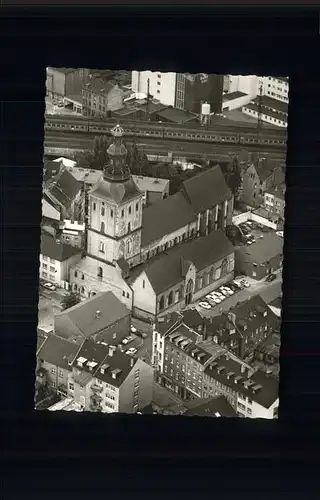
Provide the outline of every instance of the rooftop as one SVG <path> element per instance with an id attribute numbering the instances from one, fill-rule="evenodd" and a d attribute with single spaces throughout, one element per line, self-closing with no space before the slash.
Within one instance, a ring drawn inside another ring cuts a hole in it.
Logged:
<path id="1" fill-rule="evenodd" d="M 188 202 L 182 192 L 179 192 L 174 195 L 170 196 L 151 205 L 143 210 L 142 229 L 142 246 L 146 246 L 152 242 L 172 233 L 177 230 L 196 220 L 196 215 L 192 207 Z"/>
<path id="2" fill-rule="evenodd" d="M 75 179 L 80 182 L 85 182 L 86 184 L 93 185 L 95 184 L 103 178 L 103 173 L 101 170 L 85 169 L 87 168 L 77 167 L 72 165 L 68 167 L 68 170 Z"/>
<path id="3" fill-rule="evenodd" d="M 246 96 L 247 94 L 240 91 L 235 91 L 230 93 L 224 94 L 223 99 L 224 103 L 226 101 L 236 100 L 235 99 Z"/>
<path id="4" fill-rule="evenodd" d="M 156 294 L 160 293 L 175 285 L 180 283 L 184 280 L 186 268 L 192 263 L 196 268 L 199 271 L 215 263 L 233 253 L 234 249 L 232 245 L 223 232 L 219 230 L 211 233 L 207 236 L 196 239 L 171 248 L 165 252 L 136 267 L 132 276 L 133 281 L 141 272 L 145 272 Z"/>
<path id="5" fill-rule="evenodd" d="M 81 183 L 76 180 L 67 169 L 63 169 L 47 184 L 44 190 L 48 195 L 58 201 L 58 203 L 66 208 L 70 206 L 81 189 Z"/>
<path id="6" fill-rule="evenodd" d="M 222 355 L 206 367 L 204 373 L 210 377 L 229 387 L 240 395 L 250 398 L 265 408 L 269 408 L 278 398 L 278 390 L 279 382 L 275 377 L 270 376 L 259 370 L 255 372 L 248 370 L 240 359 L 229 357 L 227 353 Z"/>
<path id="7" fill-rule="evenodd" d="M 182 192 L 183 191 L 196 213 L 200 213 L 207 209 L 216 205 L 227 199 L 230 199 L 232 195 L 231 191 L 226 182 L 219 165 L 215 165 L 215 166 L 183 182 Z"/>
<path id="8" fill-rule="evenodd" d="M 182 414 L 185 416 L 216 417 L 237 417 L 236 411 L 232 407 L 224 396 L 217 396 L 210 399 L 198 399 L 187 403 L 186 406 L 189 408 Z"/>
<path id="9" fill-rule="evenodd" d="M 286 124 L 287 122 L 287 116 L 277 111 L 273 111 L 272 109 L 265 107 L 262 106 L 261 111 L 262 116 L 263 114 L 270 117 L 281 121 Z M 259 113 L 259 106 L 257 103 L 251 102 L 251 103 L 244 105 L 243 108 L 250 109 L 258 113 Z"/>
<path id="10" fill-rule="evenodd" d="M 273 213 L 269 211 L 262 207 L 258 207 L 260 208 L 255 209 L 252 213 L 257 215 L 270 221 L 274 223 L 276 223 L 279 219 L 279 215 Z"/>
<path id="11" fill-rule="evenodd" d="M 169 187 L 170 181 L 167 179 L 163 179 L 143 176 L 133 175 L 133 179 L 140 190 L 140 191 L 147 192 L 157 192 L 162 193 Z"/>
<path id="12" fill-rule="evenodd" d="M 83 92 L 88 91 L 92 92 L 97 94 L 106 95 L 116 86 L 113 82 L 104 80 L 100 78 L 96 78 L 92 77 L 89 82 L 85 84 L 83 88 Z"/>
<path id="13" fill-rule="evenodd" d="M 72 246 L 65 243 L 58 242 L 49 234 L 43 231 L 41 233 L 41 244 L 40 253 L 52 259 L 62 262 L 77 254 L 81 254 L 82 250 L 78 248 Z"/>
<path id="14" fill-rule="evenodd" d="M 179 123 L 182 124 L 189 121 L 198 119 L 197 115 L 190 113 L 187 111 L 178 108 L 168 107 L 167 108 L 159 111 L 157 113 L 158 118 L 167 120 L 175 123 Z"/>
<path id="15" fill-rule="evenodd" d="M 74 361 L 74 366 L 78 366 L 79 357 L 81 362 L 81 370 L 91 374 L 93 378 L 96 378 L 116 387 L 120 387 L 134 366 L 137 360 L 133 357 L 127 355 L 115 347 L 112 351 L 112 356 L 109 352 L 109 347 L 99 344 L 87 339 L 83 344 L 77 355 L 77 357 Z"/>
<path id="16" fill-rule="evenodd" d="M 270 194 L 274 196 L 276 198 L 283 200 L 285 200 L 285 194 L 286 188 L 285 184 L 279 184 L 281 185 L 271 187 L 266 189 L 265 194 Z"/>
<path id="17" fill-rule="evenodd" d="M 108 200 L 117 204 L 123 203 L 136 198 L 140 197 L 141 192 L 131 176 L 130 179 L 124 182 L 112 182 L 108 181 L 103 178 L 91 189 L 90 194 L 91 194 L 103 200 Z"/>
<path id="18" fill-rule="evenodd" d="M 50 411 L 74 411 L 78 412 L 83 411 L 80 405 L 71 398 L 65 398 L 47 409 Z"/>
<path id="19" fill-rule="evenodd" d="M 281 342 L 280 335 L 275 333 L 273 333 L 270 335 L 262 342 L 257 346 L 256 351 L 257 351 L 264 354 L 273 356 L 279 359 L 280 355 L 280 350 Z"/>
<path id="20" fill-rule="evenodd" d="M 244 256 L 252 262 L 258 264 L 263 264 L 269 261 L 274 257 L 283 254 L 283 238 L 282 238 L 273 232 L 270 232 L 265 234 L 264 238 L 257 241 L 251 245 L 240 247 L 237 251 L 241 252 Z"/>
<path id="21" fill-rule="evenodd" d="M 73 361 L 79 349 L 78 345 L 65 339 L 59 337 L 51 333 L 44 342 L 40 346 L 37 352 L 37 358 L 42 359 L 48 363 L 63 369 L 71 370 L 70 365 L 67 363 Z"/>
<path id="22" fill-rule="evenodd" d="M 55 326 L 55 331 L 60 335 L 72 338 L 75 336 L 87 338 L 98 333 L 116 323 L 126 316 L 130 315 L 130 311 L 126 307 L 110 290 L 96 295 L 54 316 Z"/>
<path id="23" fill-rule="evenodd" d="M 55 161 L 49 160 L 44 160 L 43 169 L 44 173 L 43 174 L 43 179 L 45 182 L 50 179 L 57 174 L 58 174 L 63 164 L 62 160 L 60 158 L 60 161 L 54 160 Z"/>

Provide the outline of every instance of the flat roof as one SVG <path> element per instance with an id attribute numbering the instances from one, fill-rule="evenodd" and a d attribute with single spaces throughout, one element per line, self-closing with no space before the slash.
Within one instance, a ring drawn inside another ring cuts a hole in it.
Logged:
<path id="1" fill-rule="evenodd" d="M 165 109 L 158 112 L 157 114 L 160 118 L 162 117 L 171 121 L 178 123 L 182 123 L 193 120 L 193 119 L 197 118 L 197 116 L 186 111 L 178 108 L 171 108 L 169 107 Z"/>
<path id="2" fill-rule="evenodd" d="M 230 101 L 247 95 L 249 95 L 240 91 L 235 91 L 224 95 L 223 97 L 223 101 Z"/>

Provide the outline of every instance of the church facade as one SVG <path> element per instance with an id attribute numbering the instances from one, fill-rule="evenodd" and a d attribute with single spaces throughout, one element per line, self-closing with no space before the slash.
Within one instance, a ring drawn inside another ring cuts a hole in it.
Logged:
<path id="1" fill-rule="evenodd" d="M 225 182 L 219 166 L 213 168 L 185 182 L 181 191 L 175 195 L 159 201 L 147 208 L 143 208 L 144 193 L 139 190 L 132 177 L 127 162 L 127 150 L 122 141 L 123 129 L 118 125 L 111 131 L 115 139 L 108 150 L 109 160 L 104 169 L 102 178 L 91 189 L 88 196 L 88 219 L 85 257 L 69 271 L 72 290 L 87 298 L 99 292 L 111 290 L 137 317 L 152 319 L 159 314 L 176 308 L 180 309 L 200 296 L 202 292 L 207 293 L 233 277 L 234 253 L 223 231 L 232 218 L 233 204 L 233 196 Z M 155 274 L 166 276 L 169 272 L 168 265 L 172 267 L 171 275 L 176 280 L 164 290 L 151 278 Z M 146 294 L 146 283 L 153 289 L 151 295 Z M 203 250 L 207 256 L 205 260 L 197 258 Z M 191 273 L 193 278 L 186 281 L 186 276 Z M 217 270 L 223 268 L 222 277 Z M 186 252 L 190 254 L 190 259 L 186 258 Z"/>

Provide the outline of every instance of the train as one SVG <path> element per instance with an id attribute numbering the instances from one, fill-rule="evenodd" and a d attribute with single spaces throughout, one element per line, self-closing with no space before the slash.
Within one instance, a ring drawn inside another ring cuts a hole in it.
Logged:
<path id="1" fill-rule="evenodd" d="M 126 137 L 149 138 L 164 140 L 170 140 L 187 142 L 222 143 L 249 145 L 263 145 L 276 148 L 285 148 L 287 137 L 286 131 L 281 129 L 264 129 L 258 134 L 257 129 L 250 127 L 240 127 L 227 125 L 222 127 L 207 127 L 195 126 L 195 124 L 184 125 L 180 125 L 156 122 L 142 122 L 126 121 L 121 124 Z M 92 134 L 102 134 L 111 135 L 110 129 L 116 125 L 115 119 L 91 119 L 87 117 L 70 117 L 55 115 L 47 115 L 45 122 L 45 131 L 68 132 L 72 132 Z"/>

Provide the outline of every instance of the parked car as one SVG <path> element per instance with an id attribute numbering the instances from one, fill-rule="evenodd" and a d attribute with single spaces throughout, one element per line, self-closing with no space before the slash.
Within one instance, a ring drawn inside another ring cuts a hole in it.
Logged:
<path id="1" fill-rule="evenodd" d="M 213 293 L 208 296 L 207 297 L 210 302 L 212 301 L 214 304 L 218 304 L 221 303 L 221 299 L 216 295 Z"/>
<path id="2" fill-rule="evenodd" d="M 201 301 L 200 303 L 199 301 L 199 306 L 204 309 L 211 309 L 211 304 L 210 306 L 209 302 L 205 301 Z"/>
<path id="3" fill-rule="evenodd" d="M 242 278 L 241 283 L 242 283 L 245 288 L 246 286 L 246 288 L 250 286 L 249 282 L 247 280 L 243 279 Z"/>
<path id="4" fill-rule="evenodd" d="M 126 354 L 131 355 L 133 355 L 137 353 L 137 349 L 135 348 L 129 348 L 126 352 Z"/>
<path id="5" fill-rule="evenodd" d="M 271 282 L 277 278 L 276 274 L 272 274 L 274 273 L 271 274 L 266 277 L 266 281 L 269 282 Z"/>
<path id="6" fill-rule="evenodd" d="M 222 287 L 219 288 L 220 293 L 221 293 L 226 297 L 230 296 L 229 295 L 227 291 Z"/>
<path id="7" fill-rule="evenodd" d="M 42 285 L 43 287 L 52 291 L 55 291 L 56 290 L 56 286 L 51 283 L 47 282 L 48 283 L 45 283 Z"/>
<path id="8" fill-rule="evenodd" d="M 224 289 L 228 294 L 230 296 L 234 294 L 234 291 L 229 287 L 225 286 L 223 287 Z"/>
<path id="9" fill-rule="evenodd" d="M 134 334 L 138 331 L 137 330 L 135 327 L 131 325 L 130 327 L 131 333 L 135 333 Z"/>
<path id="10" fill-rule="evenodd" d="M 228 288 L 230 288 L 233 292 L 237 292 L 239 289 L 239 287 L 233 283 L 228 283 Z"/>
<path id="11" fill-rule="evenodd" d="M 130 336 L 126 337 L 126 338 L 122 340 L 122 344 L 126 345 L 133 341 L 134 339 L 134 337 L 133 336 Z"/>

